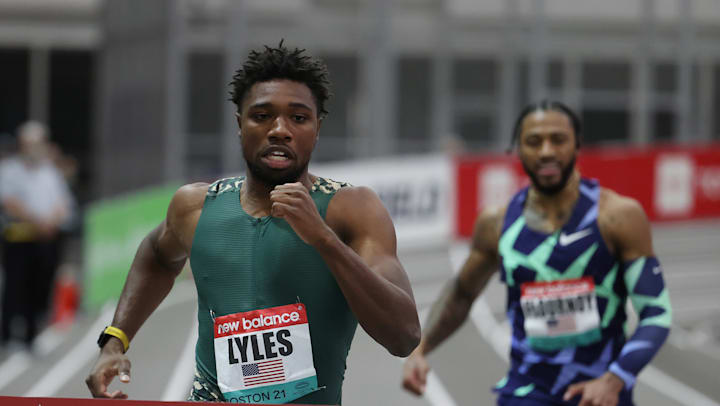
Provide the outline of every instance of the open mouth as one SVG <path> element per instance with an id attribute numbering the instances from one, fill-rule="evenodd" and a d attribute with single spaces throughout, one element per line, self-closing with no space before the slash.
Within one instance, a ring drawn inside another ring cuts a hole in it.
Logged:
<path id="1" fill-rule="evenodd" d="M 540 176 L 549 177 L 553 176 L 560 175 L 561 171 L 560 165 L 556 163 L 550 164 L 544 164 L 540 165 L 537 171 L 537 175 Z"/>
<path id="2" fill-rule="evenodd" d="M 281 151 L 274 151 L 265 156 L 267 159 L 273 161 L 285 161 L 289 159 L 289 158 L 286 153 L 285 153 Z"/>
<path id="3" fill-rule="evenodd" d="M 283 169 L 288 167 L 291 163 L 294 157 L 291 151 L 287 147 L 279 146 L 273 146 L 268 148 L 263 152 L 261 156 L 261 160 L 268 166 L 275 169 Z"/>

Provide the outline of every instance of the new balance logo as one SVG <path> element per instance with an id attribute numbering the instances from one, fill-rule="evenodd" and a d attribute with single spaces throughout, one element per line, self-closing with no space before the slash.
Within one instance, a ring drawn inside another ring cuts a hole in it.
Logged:
<path id="1" fill-rule="evenodd" d="M 589 228 L 569 234 L 561 233 L 559 237 L 559 244 L 562 246 L 566 246 L 571 244 L 591 234 L 593 230 Z"/>

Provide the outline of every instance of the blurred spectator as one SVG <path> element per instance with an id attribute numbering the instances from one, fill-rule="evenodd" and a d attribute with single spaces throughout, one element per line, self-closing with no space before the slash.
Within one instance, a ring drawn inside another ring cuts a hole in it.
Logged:
<path id="1" fill-rule="evenodd" d="M 4 162 L 5 159 L 15 153 L 16 153 L 16 145 L 15 138 L 11 133 L 0 133 L 0 162 Z M 4 230 L 6 223 L 6 218 L 2 205 L 0 205 L 0 231 Z M 2 254 L 2 244 L 0 244 L 0 258 Z M 0 264 L 0 276 L 2 273 L 2 267 Z"/>
<path id="2" fill-rule="evenodd" d="M 2 344 L 6 344 L 17 335 L 16 328 L 19 320 L 26 331 L 22 336 L 29 350 L 38 331 L 38 322 L 47 310 L 50 294 L 59 260 L 60 248 L 59 240 L 61 227 L 69 220 L 72 198 L 64 178 L 55 165 L 50 161 L 47 128 L 38 122 L 27 122 L 18 128 L 18 139 L 19 153 L 0 162 L 0 202 L 6 221 L 2 234 L 3 250 L 2 260 L 4 275 L 0 338 Z"/>
<path id="3" fill-rule="evenodd" d="M 12 154 L 16 152 L 16 145 L 15 140 L 11 133 L 0 133 L 0 160 L 5 158 Z"/>
<path id="4" fill-rule="evenodd" d="M 77 160 L 72 156 L 64 153 L 58 144 L 51 142 L 48 143 L 49 153 L 49 158 L 65 179 L 71 190 L 76 183 L 79 171 L 79 166 Z"/>

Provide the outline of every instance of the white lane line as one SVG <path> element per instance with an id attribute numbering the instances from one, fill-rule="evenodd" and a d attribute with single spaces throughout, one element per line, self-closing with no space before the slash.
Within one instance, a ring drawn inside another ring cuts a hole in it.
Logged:
<path id="1" fill-rule="evenodd" d="M 19 352 L 16 352 L 6 359 L 0 367 L 0 390 L 1 390 L 28 369 L 32 363 L 32 357 L 27 351 L 23 351 Z"/>
<path id="2" fill-rule="evenodd" d="M 63 327 L 61 328 L 50 326 L 39 336 L 37 337 L 36 344 L 37 356 L 44 357 L 50 354 L 61 344 L 63 340 L 68 334 L 70 330 L 69 326 Z"/>
<path id="3" fill-rule="evenodd" d="M 509 363 L 509 358 L 511 338 L 510 332 L 506 325 L 502 323 L 497 323 L 485 299 L 481 296 L 476 301 L 472 309 L 470 315 L 474 325 L 483 338 L 489 343 L 498 356 L 499 356 L 507 363 Z"/>
<path id="4" fill-rule="evenodd" d="M 163 401 L 182 401 L 186 400 L 189 393 L 190 387 L 194 378 L 195 358 L 195 347 L 198 337 L 198 322 L 196 316 L 189 334 L 178 361 L 175 366 L 173 374 L 169 380 L 161 399 Z"/>
<path id="5" fill-rule="evenodd" d="M 85 335 L 71 351 L 70 351 L 58 362 L 38 381 L 23 396 L 29 397 L 48 397 L 54 394 L 87 363 L 96 355 L 96 351 L 91 350 L 92 346 L 96 341 L 98 332 L 110 322 L 115 306 L 108 304 L 103 309 L 101 314 Z"/>
<path id="6" fill-rule="evenodd" d="M 431 370 L 428 374 L 426 384 L 425 392 L 423 396 L 432 406 L 456 406 L 457 404 L 446 389 L 437 375 Z M 431 309 L 429 307 L 420 311 L 418 316 L 423 326 Z M 405 359 L 399 360 L 404 363 Z"/>
<path id="7" fill-rule="evenodd" d="M 9 383 L 18 377 L 28 369 L 32 364 L 34 356 L 26 351 L 21 351 L 13 354 L 4 361 L 0 366 L 0 390 L 4 389 Z M 68 333 L 69 329 L 60 329 L 50 326 L 41 333 L 35 341 L 37 354 L 38 358 L 43 358 L 53 352 L 61 343 Z"/>
<path id="8" fill-rule="evenodd" d="M 104 327 L 110 323 L 115 309 L 114 303 L 109 303 L 104 306 L 101 314 L 90 328 L 85 336 L 39 380 L 22 396 L 31 397 L 47 397 L 52 396 L 60 390 L 63 386 L 95 357 L 99 354 L 94 350 L 98 332 Z M 190 300 L 193 296 L 187 293 L 193 291 L 186 286 L 192 283 L 182 282 L 177 285 L 177 293 L 166 298 L 156 311 Z"/>
<path id="9" fill-rule="evenodd" d="M 638 377 L 639 381 L 651 387 L 660 393 L 684 405 L 693 406 L 720 406 L 720 405 L 695 389 L 649 365 L 642 372 Z M 505 328 L 496 321 L 483 297 L 479 297 L 471 313 L 471 317 L 479 332 L 491 345 L 500 356 L 507 361 L 509 352 L 510 338 L 509 328 Z M 453 272 L 457 272 L 470 251 L 467 245 L 451 247 L 450 258 L 453 268 Z"/>
<path id="10" fill-rule="evenodd" d="M 718 403 L 703 394 L 672 377 L 666 374 L 656 367 L 649 365 L 643 369 L 641 374 L 639 375 L 638 380 L 652 387 L 660 393 L 682 404 L 689 406 L 720 406 Z"/>
<path id="11" fill-rule="evenodd" d="M 427 376 L 426 389 L 424 396 L 427 401 L 432 405 L 437 406 L 456 406 L 457 404 L 447 391 L 437 375 L 432 371 L 430 371 Z"/>

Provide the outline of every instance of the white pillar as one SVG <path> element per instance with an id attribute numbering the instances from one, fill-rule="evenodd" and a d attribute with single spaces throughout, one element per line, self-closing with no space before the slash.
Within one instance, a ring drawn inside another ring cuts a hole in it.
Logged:
<path id="1" fill-rule="evenodd" d="M 229 83 L 237 70 L 239 69 L 248 52 L 247 35 L 247 29 L 248 25 L 244 1 L 233 1 L 227 3 L 227 12 L 225 16 L 224 29 L 223 79 L 221 83 Z M 241 172 L 245 166 L 240 144 L 237 121 L 235 114 L 237 110 L 234 103 L 228 101 L 223 103 L 223 109 L 221 131 L 221 167 L 224 175 L 232 175 Z M 229 97 L 229 86 L 222 86 L 219 96 L 226 101 Z M 274 46 L 277 44 L 268 44 Z"/>
<path id="2" fill-rule="evenodd" d="M 47 124 L 49 119 L 48 109 L 50 104 L 49 89 L 50 61 L 50 57 L 48 48 L 44 46 L 35 46 L 30 49 L 29 68 L 29 89 L 28 106 L 29 118 Z"/>
<path id="3" fill-rule="evenodd" d="M 547 31 L 545 13 L 545 0 L 535 0 L 533 3 L 533 15 L 534 19 L 531 32 L 529 56 L 530 57 L 529 72 L 529 92 L 531 101 L 536 102 L 547 96 L 547 46 L 546 41 Z"/>
<path id="4" fill-rule="evenodd" d="M 357 126 L 354 152 L 357 157 L 371 157 L 391 154 L 395 152 L 396 129 L 395 122 L 395 112 L 397 92 L 397 83 L 395 79 L 395 56 L 391 46 L 392 39 L 391 30 L 393 7 L 392 1 L 386 0 L 372 0 L 367 3 L 365 18 L 366 29 L 362 52 L 360 78 L 359 101 L 360 105 L 357 109 Z"/>
<path id="5" fill-rule="evenodd" d="M 642 27 L 632 62 L 631 107 L 632 114 L 630 141 L 635 144 L 647 144 L 652 141 L 653 125 L 651 114 L 654 109 L 654 88 L 652 80 L 652 55 L 651 50 L 655 35 L 655 27 L 654 20 L 655 4 L 654 0 L 643 0 L 641 4 L 642 10 Z"/>
<path id="6" fill-rule="evenodd" d="M 502 150 L 509 147 L 513 135 L 512 132 L 517 112 L 517 93 L 518 61 L 516 49 L 517 47 L 516 34 L 520 25 L 517 18 L 518 12 L 518 0 L 505 0 L 505 26 L 503 30 L 503 40 L 504 44 L 501 51 L 500 60 L 500 64 L 498 65 L 500 82 L 499 93 L 499 111 L 497 115 L 499 122 L 498 128 L 499 133 L 495 138 L 497 150 Z"/>
<path id="7" fill-rule="evenodd" d="M 693 51 L 693 43 L 695 35 L 694 30 L 694 25 L 692 19 L 692 0 L 679 0 L 680 12 L 679 34 L 678 49 L 678 68 L 677 72 L 678 78 L 678 87 L 676 97 L 676 107 L 678 122 L 676 140 L 680 142 L 686 142 L 695 138 L 696 129 L 693 128 L 691 116 L 692 79 Z"/>
<path id="8" fill-rule="evenodd" d="M 452 29 L 448 21 L 446 0 L 439 0 L 439 10 L 435 27 L 435 43 L 432 56 L 432 68 L 431 73 L 432 77 L 431 122 L 432 128 L 430 136 L 434 149 L 439 150 L 446 147 L 447 137 L 450 137 L 453 131 L 454 113 L 453 103 L 454 99 L 453 74 L 452 66 L 453 60 L 453 54 L 447 39 Z"/>
<path id="9" fill-rule="evenodd" d="M 700 141 L 709 141 L 713 139 L 713 106 L 720 101 L 716 100 L 714 91 L 715 87 L 714 67 L 713 60 L 702 60 L 699 65 L 699 95 L 698 106 L 699 110 L 698 115 L 698 136 Z"/>

